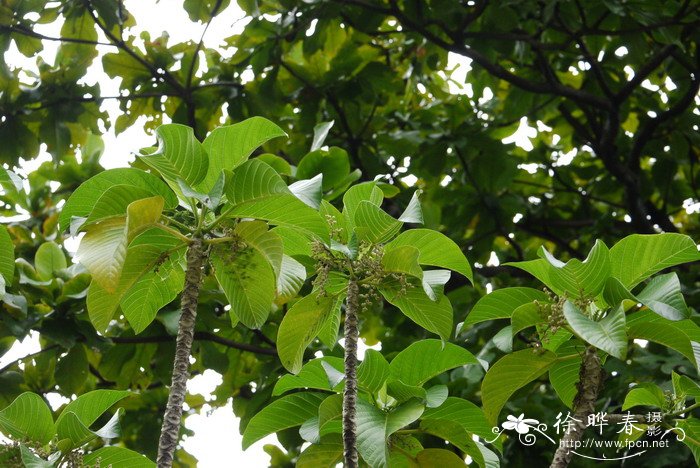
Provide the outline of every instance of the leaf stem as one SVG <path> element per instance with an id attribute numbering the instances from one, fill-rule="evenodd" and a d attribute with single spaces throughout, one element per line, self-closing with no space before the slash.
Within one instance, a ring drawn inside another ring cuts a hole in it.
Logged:
<path id="1" fill-rule="evenodd" d="M 700 408 L 700 402 L 696 402 L 696 403 L 683 409 L 669 414 L 668 416 L 673 417 L 688 413 L 698 408 Z"/>
<path id="2" fill-rule="evenodd" d="M 155 224 L 155 228 L 156 227 L 171 234 L 184 242 L 188 245 L 192 243 L 192 239 L 184 235 L 180 232 L 179 231 L 168 226 L 163 224 Z"/>
<path id="3" fill-rule="evenodd" d="M 210 231 L 232 212 L 234 208 L 233 206 L 230 206 L 225 209 L 208 225 L 204 226 L 205 231 Z"/>

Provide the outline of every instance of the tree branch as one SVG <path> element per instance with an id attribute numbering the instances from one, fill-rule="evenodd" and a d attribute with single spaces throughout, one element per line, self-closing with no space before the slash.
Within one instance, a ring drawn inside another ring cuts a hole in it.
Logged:
<path id="1" fill-rule="evenodd" d="M 194 340 L 199 341 L 209 341 L 217 343 L 227 347 L 253 353 L 274 356 L 278 355 L 276 350 L 239 342 L 222 337 L 209 332 L 199 331 L 194 333 Z M 162 335 L 158 336 L 145 336 L 123 337 L 113 337 L 109 340 L 116 344 L 143 344 L 154 343 L 171 342 L 175 341 L 175 337 L 167 335 Z"/>

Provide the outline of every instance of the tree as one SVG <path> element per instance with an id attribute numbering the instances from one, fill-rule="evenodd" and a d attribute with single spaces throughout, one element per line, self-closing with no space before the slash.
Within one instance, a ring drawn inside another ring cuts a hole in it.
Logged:
<path id="1" fill-rule="evenodd" d="M 8 406 L 22 391 L 82 393 L 96 386 L 141 389 L 144 398 L 128 400 L 135 410 L 123 415 L 124 445 L 155 459 L 154 424 L 165 402 L 172 364 L 176 303 L 168 304 L 137 337 L 129 324 L 120 321 L 109 338 L 97 335 L 82 313 L 90 277 L 72 262 L 56 223 L 61 203 L 83 182 L 100 172 L 101 130 L 110 125 L 102 104 L 117 101 L 123 111 L 111 128 L 118 132 L 144 124 L 151 132 L 166 119 L 191 126 L 200 140 L 218 125 L 222 116 L 233 124 L 257 114 L 277 122 L 292 138 L 266 143 L 262 160 L 279 170 L 285 180 L 310 179 L 321 171 L 327 185 L 330 159 L 344 174 L 324 189 L 325 198 L 333 204 L 358 176 L 363 182 L 378 179 L 400 190 L 384 202 L 388 213 L 397 218 L 410 201 L 409 184 L 421 189 L 426 228 L 439 230 L 455 241 L 474 265 L 475 289 L 456 276 L 444 288 L 454 308 L 454 323 L 464 322 L 483 293 L 508 287 L 541 287 L 526 273 L 505 263 L 535 258 L 541 245 L 558 258 L 582 260 L 598 239 L 611 246 L 630 234 L 679 231 L 697 239 L 698 142 L 697 137 L 698 6 L 693 2 L 553 2 L 521 1 L 505 4 L 448 1 L 240 2 L 250 18 L 243 31 L 215 50 L 201 42 L 176 44 L 164 37 L 143 37 L 143 49 L 133 27 L 149 20 L 130 16 L 128 6 L 116 0 L 10 3 L 0 6 L 3 51 L 15 48 L 32 59 L 46 43 L 60 43 L 57 61 L 38 61 L 35 75 L 10 64 L 1 67 L 0 157 L 10 170 L 45 146 L 54 158 L 26 178 L 27 192 L 8 171 L 0 171 L 4 215 L 31 214 L 6 225 L 18 262 L 6 285 L 0 331 L 2 350 L 34 330 L 42 335 L 42 353 L 1 371 L 0 407 Z M 257 331 L 231 326 L 224 309 L 229 301 L 207 275 L 193 351 L 193 373 L 212 368 L 224 376 L 215 405 L 232 395 L 242 428 L 269 402 L 280 368 L 274 347 L 285 304 Z M 602 364 L 609 376 L 601 396 L 622 408 L 630 384 L 655 383 L 672 392 L 669 381 L 698 380 L 692 361 L 651 341 L 647 347 L 632 343 L 624 367 L 613 357 Z M 400 313 L 369 314 L 360 335 L 369 344 L 380 340 L 387 359 L 427 335 Z M 556 385 L 544 376 L 512 396 L 507 407 L 550 422 L 564 408 L 556 394 Z M 491 364 L 500 362 L 503 324 L 491 319 L 460 330 L 453 340 Z M 479 402 L 483 372 L 472 366 L 435 378 L 448 386 L 451 397 Z M 227 21 L 234 7 L 227 2 L 186 1 L 184 5 L 193 22 Z M 85 76 L 90 65 L 100 61 L 106 74 L 123 77 L 119 95 L 107 96 Z M 675 269 L 691 310 L 697 310 L 697 262 Z M 286 453 L 276 452 L 278 465 L 296 460 L 303 439 L 291 429 L 279 434 Z M 684 450 L 650 452 L 639 465 L 682 464 L 690 455 Z M 528 447 L 528 461 L 545 464 L 554 456 L 551 447 Z M 515 467 L 523 449 L 509 438 L 503 453 L 503 462 Z M 529 132 L 532 149 L 501 142 L 518 129 Z M 449 70 L 458 55 L 470 64 L 466 79 Z M 521 331 L 512 345 L 517 352 L 529 346 L 531 335 Z M 60 24 L 61 33 L 45 34 L 35 24 Z M 334 353 L 314 341 L 304 360 L 317 351 Z M 326 134 L 327 150 L 313 143 Z M 541 384 L 550 391 L 530 392 Z M 187 464 L 187 455 L 179 450 L 177 456 Z"/>

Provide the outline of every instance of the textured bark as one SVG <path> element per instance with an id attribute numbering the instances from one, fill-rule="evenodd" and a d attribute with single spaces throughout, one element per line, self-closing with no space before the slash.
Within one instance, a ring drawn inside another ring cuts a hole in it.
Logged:
<path id="1" fill-rule="evenodd" d="M 176 342 L 176 349 L 171 386 L 162 426 L 158 449 L 157 464 L 158 468 L 168 468 L 172 466 L 174 454 L 178 443 L 182 412 L 186 394 L 186 386 L 189 375 L 189 362 L 194 334 L 199 294 L 203 273 L 203 267 L 206 261 L 207 255 L 201 239 L 194 239 L 188 248 L 187 257 L 187 266 L 184 287 L 181 299 L 181 305 L 182 313 L 180 317 Z"/>
<path id="2" fill-rule="evenodd" d="M 345 359 L 344 363 L 345 377 L 345 387 L 343 397 L 343 425 L 344 459 L 345 468 L 357 468 L 359 464 L 357 448 L 356 408 L 358 388 L 356 375 L 357 363 L 357 346 L 359 333 L 358 327 L 359 293 L 358 285 L 355 280 L 351 279 L 348 284 L 348 290 L 346 302 L 346 311 L 344 327 Z"/>
<path id="3" fill-rule="evenodd" d="M 574 403 L 574 423 L 568 433 L 564 434 L 554 455 L 550 468 L 564 468 L 568 466 L 573 456 L 572 449 L 573 445 L 581 439 L 587 424 L 588 415 L 595 413 L 595 406 L 603 381 L 603 373 L 599 357 L 596 348 L 588 346 L 584 355 L 579 375 L 578 391 Z"/>

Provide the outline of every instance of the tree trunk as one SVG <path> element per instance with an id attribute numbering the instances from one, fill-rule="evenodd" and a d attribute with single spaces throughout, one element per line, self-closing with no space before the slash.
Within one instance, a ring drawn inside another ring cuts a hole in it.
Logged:
<path id="1" fill-rule="evenodd" d="M 579 375 L 578 391 L 574 403 L 574 423 L 569 430 L 560 440 L 559 446 L 555 452 L 550 468 L 564 468 L 568 466 L 573 456 L 573 447 L 582 437 L 587 424 L 588 416 L 595 412 L 595 406 L 603 381 L 603 372 L 596 347 L 588 346 L 584 355 Z"/>
<path id="2" fill-rule="evenodd" d="M 195 238 L 187 250 L 187 265 L 184 288 L 181 298 L 181 307 L 182 311 L 179 322 L 171 387 L 166 408 L 164 415 L 158 449 L 157 464 L 158 468 L 170 468 L 173 462 L 174 454 L 178 443 L 182 412 L 186 393 L 186 386 L 189 375 L 189 362 L 194 335 L 198 301 L 204 266 L 207 256 L 201 239 Z"/>
<path id="3" fill-rule="evenodd" d="M 345 385 L 343 397 L 343 426 L 344 458 L 345 468 L 357 468 L 359 464 L 356 442 L 356 407 L 358 388 L 356 374 L 357 365 L 358 323 L 359 299 L 359 291 L 357 281 L 351 278 L 348 284 L 348 291 L 346 301 L 346 311 L 344 327 L 345 358 L 344 362 L 345 378 Z"/>

